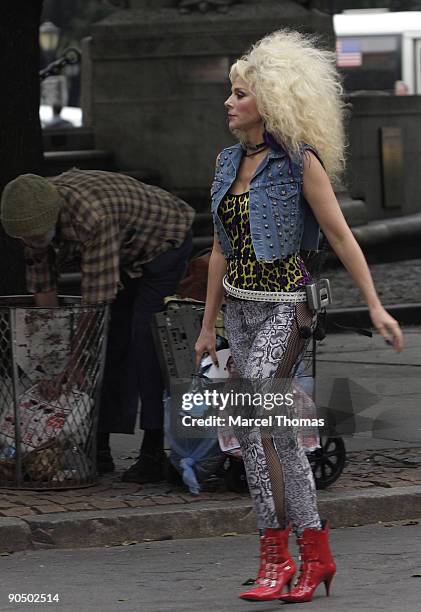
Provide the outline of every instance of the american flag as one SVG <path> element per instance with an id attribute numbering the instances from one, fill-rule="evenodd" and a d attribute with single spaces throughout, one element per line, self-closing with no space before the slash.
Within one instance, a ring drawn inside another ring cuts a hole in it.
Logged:
<path id="1" fill-rule="evenodd" d="M 353 39 L 338 39 L 336 42 L 336 63 L 338 67 L 357 67 L 362 65 L 362 58 L 361 45 L 360 41 Z"/>

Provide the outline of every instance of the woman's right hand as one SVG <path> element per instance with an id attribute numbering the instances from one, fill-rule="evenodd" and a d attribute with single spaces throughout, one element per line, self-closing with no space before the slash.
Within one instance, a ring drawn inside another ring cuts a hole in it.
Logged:
<path id="1" fill-rule="evenodd" d="M 404 344 L 403 334 L 398 322 L 386 311 L 382 304 L 378 304 L 377 306 L 369 309 L 370 317 L 374 326 L 383 337 L 386 343 L 392 346 L 396 352 L 401 352 L 403 348 Z"/>
<path id="2" fill-rule="evenodd" d="M 196 367 L 198 367 L 202 357 L 204 353 L 208 353 L 211 357 L 214 364 L 219 367 L 216 351 L 216 334 L 215 330 L 207 330 L 202 328 L 199 336 L 197 340 L 195 345 L 196 363 Z"/>

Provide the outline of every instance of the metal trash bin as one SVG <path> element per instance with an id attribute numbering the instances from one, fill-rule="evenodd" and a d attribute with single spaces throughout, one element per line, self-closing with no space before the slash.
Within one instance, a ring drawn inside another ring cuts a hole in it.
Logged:
<path id="1" fill-rule="evenodd" d="M 34 307 L 32 296 L 0 296 L 0 487 L 31 489 L 58 489 L 90 486 L 96 483 L 96 434 L 100 393 L 106 350 L 108 311 L 106 306 L 82 306 L 80 297 L 62 296 L 59 308 L 44 308 Z M 70 363 L 72 363 L 71 378 L 59 386 L 56 381 Z M 76 346 L 78 358 L 75 364 L 69 360 Z M 51 391 L 45 393 L 46 383 Z"/>

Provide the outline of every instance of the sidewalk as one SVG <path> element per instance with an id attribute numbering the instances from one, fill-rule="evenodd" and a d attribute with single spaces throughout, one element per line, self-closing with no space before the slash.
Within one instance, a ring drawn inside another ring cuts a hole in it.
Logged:
<path id="1" fill-rule="evenodd" d="M 114 474 L 100 477 L 98 485 L 79 489 L 55 491 L 29 491 L 2 489 L 0 493 L 0 516 L 18 518 L 37 515 L 46 515 L 54 513 L 136 508 L 159 507 L 170 504 L 188 505 L 206 501 L 220 502 L 241 500 L 248 501 L 248 495 L 226 491 L 221 483 L 218 489 L 202 493 L 198 496 L 190 495 L 183 487 L 166 483 L 141 485 L 120 482 L 122 470 L 120 467 Z M 347 453 L 347 464 L 340 478 L 326 490 L 317 492 L 322 499 L 325 492 L 336 493 L 379 487 L 391 489 L 415 485 L 421 486 L 421 446 L 417 448 L 405 448 L 359 451 Z M 123 462 L 120 457 L 119 466 Z"/>
<path id="2" fill-rule="evenodd" d="M 421 264 L 421 259 L 411 259 L 386 263 L 370 264 L 370 268 L 377 291 L 384 305 L 393 316 L 403 325 L 421 325 L 421 294 L 419 290 L 419 272 Z M 328 308 L 327 324 L 329 333 L 336 333 L 339 329 L 337 325 L 364 327 L 371 326 L 371 321 L 360 291 L 353 282 L 348 272 L 343 266 L 332 269 L 325 269 L 325 275 L 329 278 L 331 285 L 333 302 Z"/>
<path id="3" fill-rule="evenodd" d="M 404 303 L 409 304 L 421 303 L 421 293 L 419 284 L 421 265 L 421 259 L 412 259 L 393 262 L 375 264 L 369 265 L 378 294 L 384 305 Z M 332 308 L 341 308 L 356 307 L 365 305 L 359 289 L 355 286 L 349 274 L 344 268 L 340 267 L 327 271 L 326 275 L 330 278 L 333 298 Z"/>
<path id="4" fill-rule="evenodd" d="M 347 450 L 347 464 L 341 477 L 327 489 L 318 493 L 320 511 L 335 527 L 417 517 L 421 517 L 421 412 L 418 407 L 421 394 L 421 327 L 405 329 L 407 349 L 398 356 L 377 335 L 371 339 L 350 334 L 329 335 L 320 345 L 318 356 L 318 396 L 326 406 L 332 396 L 326 385 L 329 377 L 334 380 L 345 377 L 351 381 L 351 393 L 357 392 L 355 402 L 357 433 L 354 437 L 345 439 Z M 209 536 L 232 532 L 245 533 L 256 532 L 256 522 L 248 494 L 236 494 L 221 488 L 194 497 L 180 487 L 164 483 L 149 485 L 126 484 L 120 481 L 121 474 L 137 456 L 138 440 L 131 436 L 112 436 L 111 443 L 117 467 L 115 474 L 101 477 L 96 486 L 74 490 L 50 491 L 23 491 L 0 489 L 0 545 L 0 551 L 12 551 L 34 548 L 65 548 L 125 544 L 152 539 Z M 363 404 L 367 395 L 371 400 L 368 405 Z"/>

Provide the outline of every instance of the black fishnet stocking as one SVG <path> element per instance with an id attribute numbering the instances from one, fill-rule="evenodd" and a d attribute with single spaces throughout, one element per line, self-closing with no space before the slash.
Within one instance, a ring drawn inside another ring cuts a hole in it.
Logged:
<path id="1" fill-rule="evenodd" d="M 286 379 L 285 383 L 285 387 L 293 377 L 298 366 L 300 358 L 307 346 L 310 338 L 301 338 L 299 329 L 305 326 L 313 329 L 313 325 L 314 319 L 313 315 L 305 303 L 298 303 L 295 309 L 295 320 L 292 326 L 286 350 L 283 355 L 275 374 L 275 378 Z M 281 528 L 286 528 L 285 495 L 285 484 L 282 464 L 273 442 L 273 437 L 262 436 L 262 441 L 266 459 L 278 521 Z"/>

